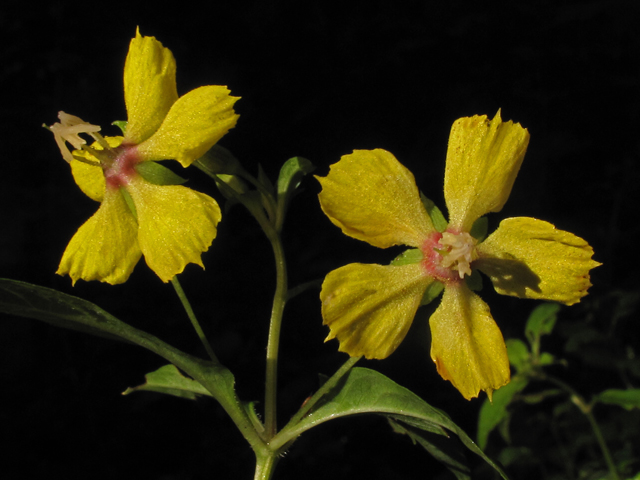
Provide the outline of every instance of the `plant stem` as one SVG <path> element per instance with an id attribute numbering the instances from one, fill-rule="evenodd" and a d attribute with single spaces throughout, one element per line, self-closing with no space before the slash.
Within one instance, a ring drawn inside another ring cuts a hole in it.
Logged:
<path id="1" fill-rule="evenodd" d="M 273 452 L 268 452 L 271 454 L 260 457 L 257 457 L 256 467 L 254 476 L 254 480 L 267 480 L 271 479 L 274 472 L 280 456 Z"/>
<path id="2" fill-rule="evenodd" d="M 554 377 L 542 373 L 541 377 L 560 387 L 570 395 L 571 400 L 587 418 L 591 426 L 604 458 L 609 470 L 611 479 L 614 480 L 620 480 L 620 478 L 612 456 L 605 441 L 600 428 L 592 412 L 592 406 L 587 403 L 582 396 L 569 385 L 562 381 Z"/>
<path id="3" fill-rule="evenodd" d="M 266 361 L 265 411 L 265 437 L 267 441 L 275 436 L 277 429 L 277 375 L 279 342 L 283 314 L 287 296 L 287 276 L 285 256 L 279 235 L 272 229 L 265 230 L 271 243 L 275 258 L 276 272 L 276 288 L 272 308 L 268 338 Z"/>
<path id="4" fill-rule="evenodd" d="M 269 444 L 270 448 L 277 451 L 294 440 L 300 434 L 295 432 L 295 427 L 324 396 L 337 385 L 341 378 L 349 372 L 353 367 L 362 357 L 351 357 L 315 392 L 313 396 L 307 400 L 296 414 L 291 419 L 288 423 Z"/>
<path id="5" fill-rule="evenodd" d="M 204 333 L 186 296 L 180 284 L 177 275 L 172 278 L 171 282 L 190 320 L 209 356 L 214 363 L 218 364 L 219 362 Z"/>

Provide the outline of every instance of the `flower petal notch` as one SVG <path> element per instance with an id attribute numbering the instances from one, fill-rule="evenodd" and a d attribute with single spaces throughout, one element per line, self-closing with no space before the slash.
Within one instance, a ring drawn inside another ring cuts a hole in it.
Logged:
<path id="1" fill-rule="evenodd" d="M 589 271 L 600 264 L 591 259 L 593 251 L 586 241 L 540 220 L 528 218 L 505 219 L 495 232 L 480 242 L 473 235 L 472 225 L 483 215 L 501 210 L 507 200 L 524 157 L 529 139 L 527 130 L 512 122 L 502 122 L 499 111 L 492 121 L 483 116 L 458 119 L 452 127 L 447 156 L 444 194 L 450 217 L 448 223 L 439 216 L 436 230 L 421 199 L 413 175 L 385 150 L 356 151 L 332 165 L 328 177 L 318 178 L 323 188 L 319 196 L 323 211 L 345 234 L 381 248 L 404 244 L 419 249 L 421 255 L 405 255 L 401 264 L 388 266 L 352 264 L 334 270 L 327 275 L 320 294 L 324 323 L 331 329 L 327 339 L 339 339 L 339 350 L 355 356 L 384 359 L 396 349 L 407 333 L 423 297 L 432 285 L 443 285 L 443 300 L 430 319 L 432 338 L 431 355 L 441 376 L 452 383 L 467 400 L 476 397 L 482 389 L 491 397 L 492 392 L 510 381 L 509 363 L 504 339 L 485 302 L 468 287 L 466 281 L 478 269 L 490 277 L 498 294 L 558 301 L 569 305 L 580 300 L 590 286 Z"/>
<path id="2" fill-rule="evenodd" d="M 163 169 L 159 164 L 146 163 L 157 168 L 142 168 L 143 163 L 169 159 L 176 160 L 186 167 L 210 148 L 235 125 L 238 117 L 232 108 L 236 100 L 225 86 L 203 86 L 179 98 L 176 87 L 176 64 L 172 53 L 153 37 L 143 37 L 138 30 L 131 42 L 124 69 L 124 94 L 128 117 L 124 137 L 101 137 L 100 127 L 88 124 L 77 117 L 60 112 L 60 122 L 50 127 L 64 159 L 70 163 L 74 180 L 87 196 L 101 203 L 97 212 L 77 231 L 65 251 L 57 273 L 70 275 L 74 284 L 78 279 L 100 281 L 112 284 L 126 282 L 142 255 L 150 268 L 166 283 L 191 263 L 203 266 L 201 254 L 208 250 L 217 233 L 217 226 L 221 218 L 220 208 L 213 198 L 174 183 L 182 183 L 178 176 L 163 176 L 162 181 L 154 180 L 147 172 Z M 89 134 L 95 141 L 91 146 L 78 134 Z M 76 150 L 68 151 L 67 142 Z"/>

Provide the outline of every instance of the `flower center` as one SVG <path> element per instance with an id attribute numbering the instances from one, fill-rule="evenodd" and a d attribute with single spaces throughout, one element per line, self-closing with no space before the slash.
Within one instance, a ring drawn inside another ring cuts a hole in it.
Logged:
<path id="1" fill-rule="evenodd" d="M 457 233 L 451 232 L 446 232 L 442 233 L 436 232 L 426 240 L 421 249 L 423 256 L 423 265 L 427 274 L 446 284 L 461 282 L 465 275 L 471 275 L 471 263 L 479 257 L 476 251 L 477 240 L 466 232 Z"/>
<path id="2" fill-rule="evenodd" d="M 441 267 L 457 271 L 460 278 L 464 278 L 464 275 L 472 275 L 470 264 L 479 257 L 475 248 L 477 241 L 468 232 L 462 232 L 457 234 L 449 232 L 444 232 L 438 243 L 444 247 L 442 250 L 437 250 L 441 257 L 440 264 Z"/>

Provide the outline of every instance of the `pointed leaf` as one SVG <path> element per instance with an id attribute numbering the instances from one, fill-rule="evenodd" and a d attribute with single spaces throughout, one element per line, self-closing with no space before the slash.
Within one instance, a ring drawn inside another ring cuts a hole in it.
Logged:
<path id="1" fill-rule="evenodd" d="M 171 395 L 192 400 L 196 399 L 198 395 L 204 395 L 211 396 L 211 393 L 206 390 L 199 382 L 184 376 L 174 365 L 170 364 L 162 367 L 155 371 L 145 375 L 146 382 L 136 387 L 131 387 L 124 391 L 123 396 L 138 391 L 149 391 Z"/>
<path id="2" fill-rule="evenodd" d="M 640 389 L 630 389 L 626 390 L 618 389 L 609 389 L 598 394 L 595 398 L 597 402 L 613 405 L 617 405 L 626 409 L 627 410 L 631 410 L 635 408 L 640 408 Z"/>
<path id="3" fill-rule="evenodd" d="M 447 431 L 455 433 L 466 447 L 481 457 L 501 474 L 503 478 L 507 478 L 498 465 L 491 461 L 473 441 L 443 412 L 431 406 L 415 394 L 379 373 L 365 368 L 353 368 L 300 422 L 285 429 L 288 435 L 298 435 L 315 426 L 330 420 L 356 414 L 371 413 L 383 414 L 410 426 L 439 435 L 448 436 Z"/>
<path id="4" fill-rule="evenodd" d="M 556 303 L 545 303 L 535 308 L 530 315 L 525 328 L 525 333 L 532 346 L 540 336 L 550 334 L 552 331 L 556 321 L 560 305 Z"/>
<path id="5" fill-rule="evenodd" d="M 514 396 L 525 388 L 529 380 L 525 377 L 513 377 L 510 383 L 493 392 L 492 403 L 487 398 L 484 402 L 479 413 L 477 439 L 479 447 L 485 450 L 489 433 L 508 416 L 507 408 Z"/>

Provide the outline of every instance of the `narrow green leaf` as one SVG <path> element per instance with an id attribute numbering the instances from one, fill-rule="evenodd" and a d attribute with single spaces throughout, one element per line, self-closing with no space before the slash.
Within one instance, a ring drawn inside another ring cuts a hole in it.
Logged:
<path id="1" fill-rule="evenodd" d="M 212 396 L 198 381 L 185 377 L 174 365 L 169 364 L 145 375 L 146 382 L 140 386 L 127 388 L 123 393 L 124 396 L 137 391 L 149 391 L 171 395 L 192 400 L 196 399 L 198 395 Z"/>
<path id="2" fill-rule="evenodd" d="M 528 379 L 525 377 L 513 377 L 511 382 L 504 386 L 493 392 L 492 403 L 486 398 L 479 412 L 477 440 L 480 448 L 485 449 L 487 444 L 488 436 L 493 429 L 508 416 L 507 408 L 515 395 L 523 390 L 528 385 Z"/>
<path id="3" fill-rule="evenodd" d="M 602 392 L 595 396 L 594 400 L 603 403 L 611 405 L 617 405 L 627 410 L 631 410 L 635 408 L 640 408 L 640 389 L 629 389 L 625 390 L 621 389 L 610 389 Z"/>
<path id="4" fill-rule="evenodd" d="M 0 279 L 0 311 L 12 315 L 39 320 L 61 327 L 112 339 L 124 340 L 141 346 L 159 355 L 178 367 L 203 385 L 220 401 L 234 401 L 235 395 L 233 388 L 234 378 L 230 371 L 223 367 L 187 354 L 169 345 L 152 335 L 124 323 L 91 302 L 48 288 L 9 279 Z"/>
<path id="5" fill-rule="evenodd" d="M 307 430 L 327 421 L 351 415 L 369 413 L 382 414 L 395 420 L 427 432 L 447 436 L 447 431 L 456 434 L 467 448 L 481 457 L 501 474 L 503 478 L 507 478 L 498 465 L 491 461 L 473 441 L 443 412 L 431 406 L 415 394 L 379 373 L 365 368 L 354 368 L 343 377 L 335 388 L 331 391 L 296 425 L 288 426 L 281 432 L 287 436 L 297 436 Z"/>
<path id="6" fill-rule="evenodd" d="M 421 430 L 396 421 L 391 417 L 388 418 L 390 425 L 396 433 L 408 435 L 414 444 L 419 444 L 436 459 L 442 463 L 460 480 L 466 480 L 470 479 L 470 471 L 466 463 L 466 459 L 458 447 L 459 443 L 452 444 L 451 439 L 433 435 Z"/>
<path id="7" fill-rule="evenodd" d="M 186 182 L 187 180 L 181 177 L 166 167 L 157 162 L 152 161 L 140 162 L 135 166 L 135 170 L 146 180 L 151 183 L 157 185 L 180 185 Z"/>
<path id="8" fill-rule="evenodd" d="M 436 206 L 434 202 L 429 199 L 421 192 L 420 194 L 422 202 L 430 217 L 433 224 L 437 231 L 443 232 L 447 229 L 448 223 L 445 218 L 440 209 Z"/>

